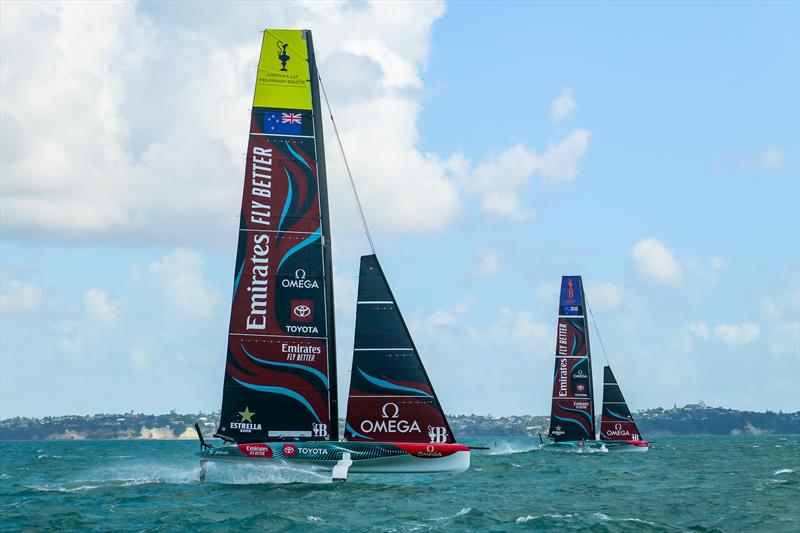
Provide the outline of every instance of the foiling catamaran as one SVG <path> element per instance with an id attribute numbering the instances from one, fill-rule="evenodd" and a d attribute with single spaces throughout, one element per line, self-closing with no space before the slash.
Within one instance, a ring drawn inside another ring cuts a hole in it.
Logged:
<path id="1" fill-rule="evenodd" d="M 201 446 L 201 479 L 205 478 L 205 460 L 281 461 L 331 467 L 334 479 L 343 481 L 349 473 L 454 472 L 469 468 L 470 447 L 457 444 L 375 253 L 361 257 L 352 370 L 344 438 L 339 440 L 336 357 L 330 228 L 321 116 L 320 84 L 310 30 L 264 30 L 251 118 L 220 420 L 215 436 L 227 442 L 215 447 L 206 443 L 196 424 Z"/>
<path id="2" fill-rule="evenodd" d="M 616 450 L 637 451 L 647 451 L 649 444 L 641 436 L 609 365 L 604 366 L 604 388 L 599 441 L 596 437 L 591 355 L 587 316 L 588 306 L 580 276 L 563 276 L 561 285 L 551 411 L 551 420 L 548 436 L 554 442 L 543 445 L 545 449 L 554 449 L 598 451 Z"/>

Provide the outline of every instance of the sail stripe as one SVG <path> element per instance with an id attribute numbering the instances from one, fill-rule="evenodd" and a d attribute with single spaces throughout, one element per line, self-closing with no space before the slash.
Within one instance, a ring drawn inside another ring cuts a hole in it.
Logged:
<path id="1" fill-rule="evenodd" d="M 279 271 L 281 267 L 288 258 L 295 253 L 301 249 L 317 240 L 321 237 L 321 228 L 318 228 L 315 232 L 310 235 L 300 243 L 291 248 L 283 257 L 279 263 L 277 270 Z"/>
<path id="2" fill-rule="evenodd" d="M 291 175 L 289 174 L 288 169 L 284 166 L 284 171 L 286 175 L 288 184 L 288 191 L 286 199 L 281 215 L 278 226 L 279 230 L 283 227 L 283 223 L 290 206 L 292 200 L 292 196 L 293 192 Z"/>
<path id="3" fill-rule="evenodd" d="M 349 423 L 346 423 L 346 429 L 353 435 L 360 438 L 367 440 L 373 440 L 373 438 L 369 437 L 358 432 L 354 429 L 351 427 Z"/>
<path id="4" fill-rule="evenodd" d="M 242 351 L 251 359 L 262 364 L 293 368 L 313 373 L 318 379 L 320 379 L 327 390 L 329 383 L 327 377 L 321 372 L 314 368 L 302 365 L 287 363 L 281 363 L 260 359 L 249 353 L 242 344 Z"/>
<path id="5" fill-rule="evenodd" d="M 555 415 L 551 415 L 552 417 L 562 421 L 569 422 L 570 422 L 579 426 L 583 431 L 583 432 L 588 434 L 584 425 L 580 422 L 574 419 L 571 419 L 562 417 Z"/>
<path id="6" fill-rule="evenodd" d="M 310 166 L 305 160 L 302 156 L 301 156 L 294 150 L 290 144 L 285 145 L 290 152 L 291 152 L 294 157 L 310 170 L 312 170 Z"/>
<path id="7" fill-rule="evenodd" d="M 622 420 L 629 422 L 631 421 L 629 418 L 614 412 L 607 408 L 607 412 L 614 417 L 619 419 Z M 604 402 L 607 403 L 611 403 L 609 402 Z"/>
<path id="8" fill-rule="evenodd" d="M 354 351 L 414 351 L 414 348 L 410 348 L 407 347 L 403 348 L 354 348 Z"/>
<path id="9" fill-rule="evenodd" d="M 389 304 L 394 305 L 395 302 L 391 301 L 358 301 L 357 304 Z"/>
<path id="10" fill-rule="evenodd" d="M 421 390 L 415 388 L 402 386 L 394 384 L 388 381 L 378 378 L 372 376 L 363 371 L 362 369 L 357 367 L 357 369 L 365 379 L 377 386 L 384 388 L 413 392 L 415 392 L 430 398 L 431 396 L 425 392 Z"/>
<path id="11" fill-rule="evenodd" d="M 231 378 L 242 386 L 258 391 L 277 394 L 289 397 L 299 402 L 308 409 L 319 423 L 320 419 L 316 412 L 306 399 L 296 392 L 292 390 L 280 387 L 265 386 L 252 384 L 240 380 L 234 377 Z"/>

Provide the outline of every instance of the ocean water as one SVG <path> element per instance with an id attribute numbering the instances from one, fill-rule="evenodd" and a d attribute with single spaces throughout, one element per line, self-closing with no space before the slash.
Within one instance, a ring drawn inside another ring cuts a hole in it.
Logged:
<path id="1" fill-rule="evenodd" d="M 649 453 L 608 453 L 580 454 L 539 451 L 534 439 L 465 439 L 468 444 L 493 446 L 490 451 L 474 451 L 469 472 L 434 476 L 410 475 L 352 475 L 345 484 L 332 484 L 325 473 L 262 465 L 210 464 L 206 483 L 198 482 L 199 464 L 193 454 L 198 444 L 188 441 L 114 441 L 0 442 L 0 530 L 211 531 L 562 531 L 800 531 L 800 436 L 742 436 L 738 437 L 667 437 L 656 439 Z"/>

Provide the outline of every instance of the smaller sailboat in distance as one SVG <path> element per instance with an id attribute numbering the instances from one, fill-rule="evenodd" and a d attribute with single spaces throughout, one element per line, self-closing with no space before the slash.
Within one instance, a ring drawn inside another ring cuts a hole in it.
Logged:
<path id="1" fill-rule="evenodd" d="M 627 450 L 646 451 L 649 445 L 642 439 L 609 365 L 604 368 L 604 395 L 599 441 L 596 436 L 591 352 L 587 318 L 588 306 L 580 276 L 563 276 L 560 294 L 555 363 L 553 383 L 550 426 L 548 436 L 553 443 L 544 444 L 544 448 L 552 450 L 591 451 Z"/>

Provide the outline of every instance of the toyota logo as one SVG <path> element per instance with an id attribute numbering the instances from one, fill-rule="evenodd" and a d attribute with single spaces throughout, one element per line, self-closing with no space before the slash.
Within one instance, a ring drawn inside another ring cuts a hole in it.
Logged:
<path id="1" fill-rule="evenodd" d="M 293 313 L 298 317 L 303 318 L 308 316 L 311 314 L 311 310 L 309 306 L 305 305 L 298 305 L 293 309 Z"/>

